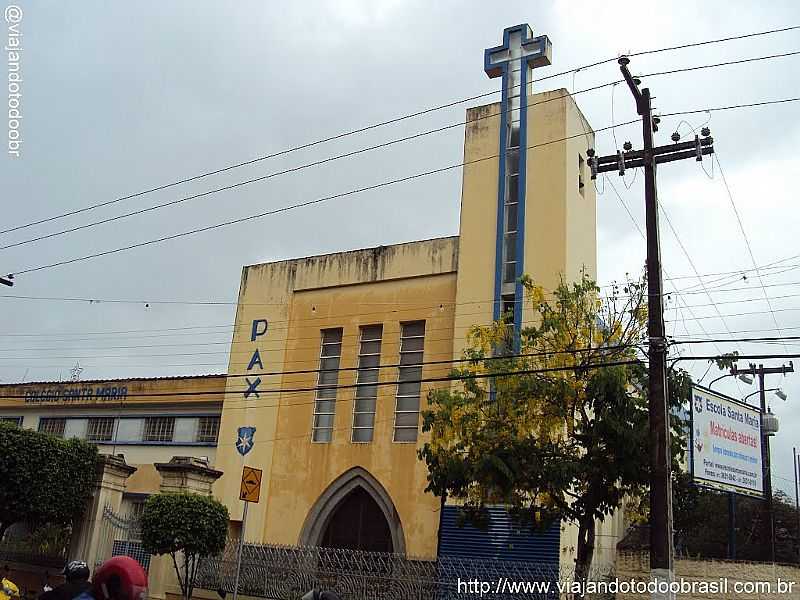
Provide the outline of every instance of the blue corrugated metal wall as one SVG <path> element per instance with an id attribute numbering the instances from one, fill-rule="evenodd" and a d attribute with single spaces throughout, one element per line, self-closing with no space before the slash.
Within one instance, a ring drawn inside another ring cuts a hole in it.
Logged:
<path id="1" fill-rule="evenodd" d="M 555 522 L 546 531 L 532 531 L 530 527 L 524 529 L 514 523 L 504 507 L 488 507 L 489 527 L 485 530 L 479 529 L 469 524 L 459 527 L 458 521 L 459 506 L 444 506 L 441 517 L 439 555 L 443 557 L 450 556 L 469 558 L 486 558 L 503 560 L 535 562 L 542 564 L 558 564 L 560 547 L 560 522 Z"/>

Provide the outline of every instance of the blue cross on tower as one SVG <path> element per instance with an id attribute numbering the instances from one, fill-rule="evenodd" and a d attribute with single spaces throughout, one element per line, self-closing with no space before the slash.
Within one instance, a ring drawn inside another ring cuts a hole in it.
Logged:
<path id="1" fill-rule="evenodd" d="M 502 89 L 497 221 L 494 319 L 500 318 L 501 313 L 513 312 L 515 331 L 519 331 L 521 320 L 522 287 L 517 281 L 523 274 L 527 124 L 527 99 L 530 80 L 529 73 L 532 68 L 550 65 L 552 48 L 548 36 L 533 37 L 531 28 L 527 23 L 504 29 L 503 45 L 486 49 L 484 56 L 484 70 L 490 78 L 502 77 Z"/>

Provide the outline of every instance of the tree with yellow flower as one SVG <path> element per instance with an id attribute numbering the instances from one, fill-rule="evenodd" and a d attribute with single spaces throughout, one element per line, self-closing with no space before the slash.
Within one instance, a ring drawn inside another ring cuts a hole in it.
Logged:
<path id="1" fill-rule="evenodd" d="M 595 523 L 621 507 L 626 497 L 642 497 L 649 479 L 646 351 L 646 286 L 641 280 L 614 287 L 605 298 L 592 280 L 585 276 L 573 284 L 561 283 L 550 296 L 526 277 L 523 328 L 516 334 L 507 316 L 488 326 L 472 327 L 462 366 L 454 371 L 455 386 L 430 392 L 428 409 L 423 413 L 423 430 L 432 434 L 419 453 L 429 470 L 427 492 L 462 503 L 464 518 L 480 526 L 485 504 L 505 504 L 518 522 L 542 526 L 559 519 L 577 524 L 575 580 L 586 583 L 595 548 Z M 671 370 L 669 380 L 672 407 L 680 407 L 688 396 L 689 377 L 684 371 Z M 682 427 L 674 427 L 673 458 L 683 453 Z"/>

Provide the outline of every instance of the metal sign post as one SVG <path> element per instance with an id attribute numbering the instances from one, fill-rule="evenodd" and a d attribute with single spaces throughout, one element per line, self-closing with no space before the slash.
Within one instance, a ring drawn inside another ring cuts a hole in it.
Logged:
<path id="1" fill-rule="evenodd" d="M 240 490 L 240 498 L 244 503 L 240 536 L 238 545 L 237 562 L 233 596 L 233 600 L 237 600 L 238 598 L 240 575 L 244 541 L 249 503 L 258 503 L 260 499 L 260 488 L 262 477 L 262 470 L 244 466 L 243 469 Z"/>
<path id="2" fill-rule="evenodd" d="M 239 587 L 241 565 L 243 549 L 244 537 L 249 502 L 245 501 L 243 511 L 242 524 L 238 548 L 236 573 L 234 587 L 233 600 L 237 600 Z"/>

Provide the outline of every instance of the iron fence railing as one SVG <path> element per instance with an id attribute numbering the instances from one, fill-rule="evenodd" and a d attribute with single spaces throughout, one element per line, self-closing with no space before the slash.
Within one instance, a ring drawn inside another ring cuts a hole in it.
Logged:
<path id="1" fill-rule="evenodd" d="M 129 556 L 137 560 L 145 570 L 149 570 L 150 556 L 141 545 L 141 525 L 140 514 L 123 514 L 115 512 L 110 506 L 105 506 L 103 512 L 98 539 L 97 566 L 109 557 L 122 555 Z"/>
<path id="2" fill-rule="evenodd" d="M 0 544 L 0 561 L 20 563 L 44 567 L 58 568 L 63 567 L 67 557 L 68 549 L 66 544 L 44 544 L 34 539 L 21 539 L 3 540 Z"/>
<path id="3" fill-rule="evenodd" d="M 559 598 L 558 584 L 568 585 L 573 581 L 574 571 L 556 564 L 482 559 L 442 557 L 436 560 L 419 560 L 401 555 L 315 547 L 297 547 L 245 544 L 243 548 L 239 590 L 240 594 L 276 600 L 295 600 L 312 588 L 334 590 L 345 600 L 462 600 L 472 597 L 493 600 L 508 600 L 512 598 L 549 599 Z M 237 544 L 231 542 L 220 556 L 206 559 L 201 566 L 197 586 L 211 590 L 233 593 L 237 560 Z M 591 581 L 608 581 L 613 575 L 611 569 L 596 569 L 590 576 Z"/>

